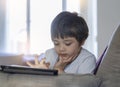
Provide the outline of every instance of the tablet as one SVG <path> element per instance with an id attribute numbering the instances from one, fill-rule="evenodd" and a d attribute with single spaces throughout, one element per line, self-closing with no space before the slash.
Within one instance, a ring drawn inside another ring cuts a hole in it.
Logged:
<path id="1" fill-rule="evenodd" d="M 31 68 L 26 66 L 12 65 L 0 65 L 1 69 L 2 72 L 9 73 L 23 74 L 28 74 L 41 75 L 54 75 L 52 76 L 57 75 L 58 75 L 58 70 L 50 69 L 45 69 L 35 68 Z"/>

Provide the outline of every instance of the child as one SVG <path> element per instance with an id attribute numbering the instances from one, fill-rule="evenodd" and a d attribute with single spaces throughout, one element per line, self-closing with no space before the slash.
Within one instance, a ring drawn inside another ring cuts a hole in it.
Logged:
<path id="1" fill-rule="evenodd" d="M 94 55 L 87 50 L 82 47 L 82 46 L 87 38 L 89 32 L 88 27 L 85 21 L 82 17 L 79 17 L 76 13 L 72 13 L 65 11 L 57 15 L 53 21 L 52 20 L 51 29 L 51 38 L 54 45 L 54 48 L 52 48 L 46 51 L 45 54 L 45 58 L 44 58 L 40 61 L 38 61 L 38 57 L 35 57 L 35 64 L 32 64 L 29 60 L 27 63 L 30 67 L 37 68 L 53 69 L 57 69 L 60 73 L 66 72 L 64 73 L 82 74 L 93 73 L 94 70 L 96 66 L 96 59 Z"/>

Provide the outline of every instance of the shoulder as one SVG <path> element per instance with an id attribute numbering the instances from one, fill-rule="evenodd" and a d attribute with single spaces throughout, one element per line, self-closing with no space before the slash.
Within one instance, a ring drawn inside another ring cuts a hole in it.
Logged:
<path id="1" fill-rule="evenodd" d="M 94 56 L 95 58 L 94 54 L 87 50 L 88 49 L 82 48 L 81 53 L 81 55 L 91 56 Z M 87 54 L 88 55 L 86 55 L 86 54 Z"/>
<path id="2" fill-rule="evenodd" d="M 45 55 L 46 59 L 52 59 L 53 57 L 53 59 L 58 57 L 58 56 L 54 48 L 49 48 L 51 49 L 46 50 Z"/>
<path id="3" fill-rule="evenodd" d="M 58 58 L 58 56 L 54 48 L 52 48 L 47 50 L 46 50 L 45 54 L 46 62 L 49 62 L 50 64 L 49 68 L 53 69 L 54 65 L 56 62 Z"/>
<path id="4" fill-rule="evenodd" d="M 92 53 L 86 49 L 84 48 L 82 48 L 82 49 L 78 57 L 80 57 L 78 58 L 84 60 L 88 59 L 96 61 L 96 58 L 93 53 Z"/>
<path id="5" fill-rule="evenodd" d="M 91 52 L 86 49 L 82 48 L 81 52 L 78 58 L 79 65 L 79 69 L 78 72 L 83 73 L 92 73 L 96 66 L 96 59 L 94 55 L 94 54 L 91 53 Z M 85 68 L 82 68 L 83 67 Z"/>
<path id="6" fill-rule="evenodd" d="M 51 49 L 46 50 L 45 55 L 57 55 L 57 54 L 54 48 L 49 48 Z"/>

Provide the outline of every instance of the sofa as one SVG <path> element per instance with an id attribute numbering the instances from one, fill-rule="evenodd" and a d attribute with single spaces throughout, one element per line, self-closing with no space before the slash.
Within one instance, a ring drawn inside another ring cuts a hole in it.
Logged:
<path id="1" fill-rule="evenodd" d="M 96 76 L 98 76 L 102 81 L 102 82 L 100 86 L 101 87 L 120 87 L 120 24 L 115 31 L 114 31 L 112 36 L 108 44 L 108 47 L 103 57 L 100 65 L 96 74 Z"/>
<path id="2" fill-rule="evenodd" d="M 78 75 L 62 74 L 58 75 L 58 77 L 48 77 L 32 75 L 27 76 L 27 75 L 5 74 L 1 72 L 0 73 L 0 87 L 120 87 L 120 24 L 115 30 L 112 35 L 107 46 L 107 48 L 101 58 L 101 61 L 99 62 L 99 66 L 97 66 L 97 70 L 95 74 L 90 74 Z M 24 56 L 25 55 L 2 55 L 4 56 L 0 56 L 0 66 L 1 64 L 5 64 L 7 65 L 12 64 L 25 65 Z M 42 85 L 43 84 L 45 85 Z"/>

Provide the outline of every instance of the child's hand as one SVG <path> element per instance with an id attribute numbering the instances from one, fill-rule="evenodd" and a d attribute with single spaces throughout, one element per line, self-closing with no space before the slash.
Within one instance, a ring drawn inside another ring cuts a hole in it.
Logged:
<path id="1" fill-rule="evenodd" d="M 74 60 L 74 57 L 72 57 L 65 59 L 61 57 L 59 57 L 59 61 L 55 64 L 54 69 L 56 69 L 60 72 L 58 73 L 63 73 L 64 72 L 64 68 L 70 63 Z"/>
<path id="2" fill-rule="evenodd" d="M 50 64 L 51 63 L 46 63 L 45 60 L 47 59 L 43 58 L 40 62 L 38 59 L 38 56 L 36 54 L 35 59 L 35 64 L 32 64 L 32 63 L 28 61 L 26 62 L 28 66 L 32 67 L 33 68 L 39 68 L 48 69 Z"/>

